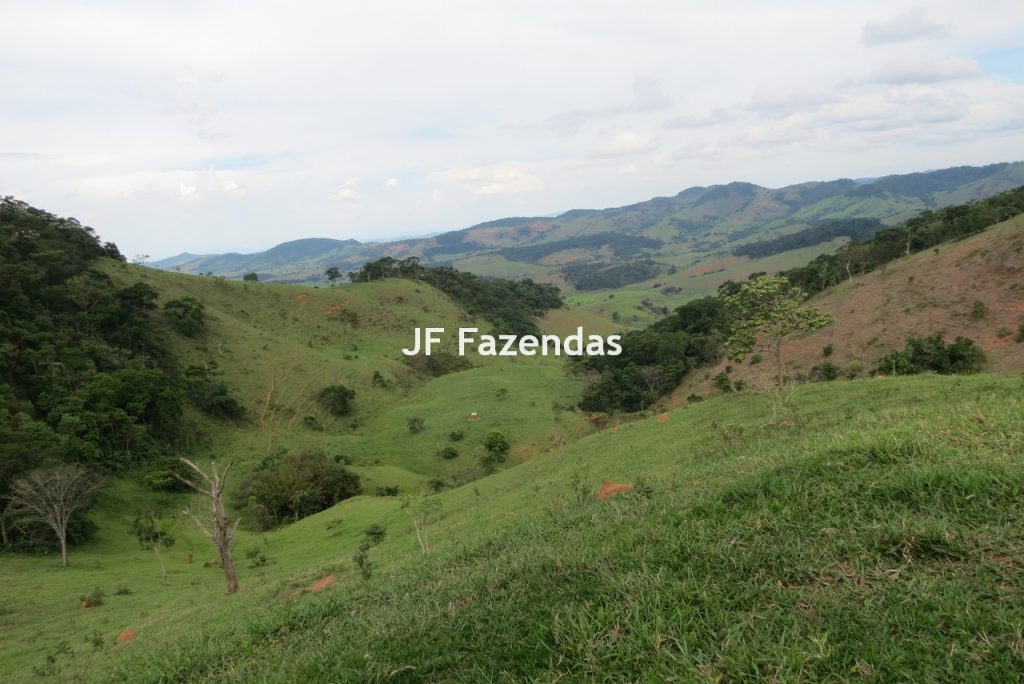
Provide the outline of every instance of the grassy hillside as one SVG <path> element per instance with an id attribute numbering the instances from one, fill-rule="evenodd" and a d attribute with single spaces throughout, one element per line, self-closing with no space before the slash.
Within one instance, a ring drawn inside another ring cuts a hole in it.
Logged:
<path id="1" fill-rule="evenodd" d="M 223 598 L 217 570 L 181 562 L 192 534 L 180 523 L 183 540 L 172 552 L 170 583 L 162 587 L 153 554 L 135 549 L 114 526 L 67 571 L 36 558 L 3 558 L 4 657 L 8 679 L 23 682 L 62 638 L 75 653 L 53 656 L 57 677 L 103 681 L 452 681 L 737 680 L 996 680 L 1022 667 L 1019 624 L 1024 619 L 1020 570 L 1024 557 L 1019 500 L 1024 491 L 1024 397 L 1020 378 L 979 376 L 964 378 L 916 377 L 806 386 L 795 391 L 795 422 L 776 423 L 767 398 L 753 394 L 714 400 L 613 428 L 469 485 L 434 496 L 439 512 L 426 528 L 432 551 L 423 557 L 399 501 L 362 496 L 262 538 L 243 537 L 239 549 L 258 543 L 274 563 L 242 572 L 243 594 Z M 364 581 L 350 560 L 366 526 L 383 524 L 388 537 L 369 551 L 375 569 Z M 135 591 L 96 608 L 78 609 L 77 594 L 99 584 L 111 592 L 123 583 Z M 599 502 L 593 495 L 604 479 L 634 484 L 633 491 Z M 112 523 L 134 494 L 123 488 L 103 508 Z M 128 627 L 138 638 L 116 647 L 112 640 Z M 322 592 L 309 591 L 315 580 L 329 576 L 334 583 Z"/>
<path id="2" fill-rule="evenodd" d="M 166 330 L 166 340 L 180 364 L 214 368 L 248 412 L 248 419 L 238 424 L 195 415 L 196 453 L 201 458 L 234 459 L 243 469 L 280 450 L 315 448 L 344 456 L 363 477 L 369 492 L 379 485 L 401 485 L 404 491 L 416 491 L 429 479 L 473 467 L 480 456 L 482 436 L 494 428 L 504 431 L 514 444 L 513 461 L 522 459 L 585 431 L 586 421 L 571 410 L 552 411 L 552 403 L 569 408 L 579 397 L 579 381 L 566 375 L 562 362 L 553 357 L 521 360 L 470 355 L 465 359 L 476 368 L 436 378 L 410 367 L 400 349 L 410 347 L 416 326 L 444 327 L 449 332 L 444 350 L 454 354 L 455 331 L 462 325 L 490 329 L 488 322 L 471 320 L 450 299 L 424 283 L 397 279 L 324 288 L 240 282 L 175 274 L 111 262 L 105 268 L 119 282 L 144 281 L 160 291 L 161 301 L 191 295 L 207 305 L 207 333 L 199 341 Z M 315 400 L 319 389 L 339 382 L 357 391 L 352 415 L 336 419 Z M 460 458 L 444 462 L 435 455 L 456 429 L 465 433 Z M 423 417 L 425 429 L 413 436 L 406 427 L 408 417 Z M 375 370 L 385 384 L 374 383 Z M 476 411 L 479 420 L 467 420 Z"/>
<path id="3" fill-rule="evenodd" d="M 961 335 L 975 340 L 988 356 L 988 371 L 1006 373 L 1024 373 L 1024 345 L 1017 340 L 1018 329 L 1024 324 L 1024 214 L 969 238 L 891 262 L 886 268 L 852 278 L 811 299 L 811 303 L 835 315 L 837 323 L 807 336 L 793 338 L 785 345 L 786 371 L 791 377 L 808 374 L 812 367 L 827 361 L 838 365 L 844 374 L 861 375 L 871 370 L 883 356 L 903 347 L 907 336 L 943 333 L 949 342 Z M 770 362 L 757 365 L 725 363 L 691 376 L 676 393 L 675 402 L 692 393 L 704 395 L 712 391 L 710 379 L 730 364 L 732 378 L 757 385 L 769 385 L 774 371 Z M 830 357 L 822 356 L 825 346 L 833 348 Z"/>

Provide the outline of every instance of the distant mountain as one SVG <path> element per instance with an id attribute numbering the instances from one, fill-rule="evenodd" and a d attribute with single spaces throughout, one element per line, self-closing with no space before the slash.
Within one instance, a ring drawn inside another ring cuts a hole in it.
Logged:
<path id="1" fill-rule="evenodd" d="M 643 258 L 679 268 L 757 240 L 773 238 L 832 221 L 868 217 L 891 225 L 925 210 L 982 198 L 1024 184 L 1024 161 L 880 177 L 804 183 L 773 189 L 743 182 L 689 188 L 671 197 L 658 197 L 636 204 L 600 210 L 576 209 L 554 217 L 513 217 L 495 220 L 425 238 L 378 243 L 318 238 L 291 241 L 257 254 L 181 255 L 149 264 L 154 267 L 237 278 L 253 270 L 264 280 L 319 281 L 329 266 L 352 271 L 368 260 L 389 256 L 397 258 L 419 257 L 426 263 L 450 263 L 462 269 L 486 275 L 525 276 L 564 282 L 566 265 L 593 262 L 611 262 Z"/>

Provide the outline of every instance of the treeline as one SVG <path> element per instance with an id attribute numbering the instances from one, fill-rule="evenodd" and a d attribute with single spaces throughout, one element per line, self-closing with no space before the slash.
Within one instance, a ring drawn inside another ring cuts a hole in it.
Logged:
<path id="1" fill-rule="evenodd" d="M 629 256 L 634 255 L 645 249 L 656 249 L 664 245 L 662 241 L 645 237 L 615 233 L 598 233 L 527 246 L 500 249 L 497 254 L 510 261 L 535 263 L 546 257 L 561 251 L 575 249 L 594 250 L 605 247 L 609 248 L 618 256 Z"/>
<path id="2" fill-rule="evenodd" d="M 591 376 L 580 405 L 585 411 L 640 411 L 676 388 L 688 370 L 717 363 L 724 356 L 722 345 L 732 328 L 723 299 L 739 291 L 742 284 L 728 281 L 719 286 L 718 295 L 695 300 L 678 308 L 674 313 L 643 330 L 627 332 L 621 340 L 621 356 L 588 357 L 575 361 L 577 370 Z M 994 225 L 1024 212 L 1024 186 L 983 200 L 926 212 L 897 226 L 882 229 L 870 239 L 846 245 L 834 254 L 821 255 L 805 266 L 780 273 L 809 296 L 853 276 L 882 268 L 894 259 L 984 231 Z M 938 336 L 908 339 L 907 348 L 882 359 L 874 372 L 900 374 L 929 371 L 944 373 L 977 372 L 985 357 L 972 341 L 961 338 L 946 346 Z"/>
<path id="3" fill-rule="evenodd" d="M 521 335 L 540 334 L 534 319 L 551 309 L 560 308 L 564 303 L 559 289 L 553 285 L 537 283 L 528 278 L 516 281 L 497 278 L 486 278 L 449 267 L 424 267 L 416 256 L 398 260 L 391 257 L 385 257 L 376 261 L 366 263 L 360 270 L 348 274 L 351 282 L 370 282 L 386 277 L 395 277 L 422 280 L 444 292 L 471 315 L 480 317 L 492 323 L 497 332 Z"/>
<path id="4" fill-rule="evenodd" d="M 209 376 L 180 375 L 159 334 L 162 326 L 193 336 L 203 333 L 203 305 L 194 299 L 172 300 L 159 312 L 156 291 L 142 281 L 122 288 L 96 267 L 100 258 L 124 259 L 112 243 L 101 243 L 93 230 L 70 218 L 60 218 L 11 198 L 0 199 L 0 355 L 0 516 L 14 480 L 36 467 L 57 463 L 77 463 L 97 471 L 115 471 L 160 458 L 180 446 L 183 438 L 185 396 L 192 397 L 214 413 L 236 416 L 242 411 L 223 385 Z"/>
<path id="5" fill-rule="evenodd" d="M 584 410 L 609 412 L 618 411 L 642 411 L 659 398 L 672 391 L 691 369 L 715 363 L 722 357 L 722 343 L 728 334 L 729 324 L 723 299 L 712 296 L 691 301 L 676 309 L 674 313 L 643 330 L 625 332 L 620 343 L 623 350 L 619 356 L 598 356 L 582 357 L 575 361 L 578 370 L 595 376 L 586 390 L 580 405 Z"/>
<path id="6" fill-rule="evenodd" d="M 849 237 L 852 241 L 861 242 L 869 239 L 885 227 L 877 218 L 855 218 L 843 220 L 830 221 L 809 227 L 794 233 L 739 246 L 732 251 L 735 256 L 746 256 L 756 259 L 816 245 L 840 237 Z"/>
<path id="7" fill-rule="evenodd" d="M 809 294 L 817 293 L 846 279 L 884 267 L 897 258 L 932 248 L 944 242 L 962 239 L 981 232 L 998 223 L 1024 212 L 1024 186 L 980 200 L 937 210 L 926 210 L 916 217 L 897 226 L 881 230 L 870 239 L 845 245 L 835 253 L 821 255 L 804 266 L 783 272 L 793 283 Z"/>
<path id="8" fill-rule="evenodd" d="M 647 280 L 655 277 L 662 272 L 662 266 L 650 259 L 638 259 L 628 261 L 612 263 L 603 262 L 576 264 L 570 264 L 563 268 L 563 273 L 576 289 L 582 291 L 617 288 L 632 283 Z"/>

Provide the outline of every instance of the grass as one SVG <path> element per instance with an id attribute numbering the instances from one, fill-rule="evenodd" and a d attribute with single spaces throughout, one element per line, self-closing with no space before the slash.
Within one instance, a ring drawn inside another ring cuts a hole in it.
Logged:
<path id="1" fill-rule="evenodd" d="M 778 427 L 765 396 L 741 393 L 614 427 L 437 497 L 438 515 L 426 528 L 432 551 L 423 557 L 399 500 L 360 497 L 262 538 L 243 537 L 239 549 L 258 542 L 275 563 L 242 573 L 243 594 L 225 599 L 216 570 L 176 564 L 169 586 L 161 586 L 155 562 L 121 537 L 75 553 L 68 571 L 43 558 L 3 558 L 2 625 L 8 678 L 24 680 L 61 638 L 69 641 L 76 654 L 54 656 L 66 679 L 74 670 L 95 681 L 651 681 L 758 680 L 995 681 L 1024 667 L 1021 498 L 1024 493 L 1024 384 L 1019 377 L 978 376 L 963 378 L 922 377 L 830 383 L 800 387 L 793 395 L 795 422 Z M 376 522 L 388 529 L 384 543 L 369 550 L 373 574 L 364 582 L 351 560 L 365 528 Z M 592 495 L 604 479 L 635 484 L 633 491 L 599 503 Z M 105 606 L 81 611 L 73 599 L 97 585 L 108 591 Z M 321 575 L 336 576 L 334 587 L 316 595 L 297 591 Z M 139 631 L 139 638 L 121 646 L 108 645 L 125 626 Z M 136 592 L 116 597 L 112 589 L 125 582 Z M 98 651 L 86 641 L 99 631 Z"/>

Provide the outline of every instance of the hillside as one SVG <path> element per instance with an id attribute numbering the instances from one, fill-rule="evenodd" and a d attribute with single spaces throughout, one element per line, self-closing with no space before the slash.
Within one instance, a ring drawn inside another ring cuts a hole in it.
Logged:
<path id="1" fill-rule="evenodd" d="M 812 368 L 828 361 L 837 365 L 843 375 L 864 375 L 875 367 L 880 358 L 903 347 L 908 336 L 942 333 L 949 342 L 960 335 L 975 340 L 988 356 L 987 371 L 1003 373 L 1024 373 L 1024 346 L 1017 339 L 1018 330 L 1024 322 L 1024 215 L 1020 215 L 980 234 L 891 262 L 888 267 L 844 281 L 811 299 L 811 303 L 835 315 L 837 323 L 812 334 L 796 337 L 785 344 L 786 373 L 794 378 L 808 376 Z M 694 393 L 704 395 L 713 392 L 710 378 L 730 366 L 730 377 L 757 386 L 770 385 L 773 371 L 770 363 L 755 365 L 723 362 L 718 366 L 693 375 L 675 392 L 675 401 Z M 833 349 L 827 359 L 822 353 L 827 345 Z"/>
<path id="2" fill-rule="evenodd" d="M 1024 163 L 1016 162 L 882 177 L 868 181 L 841 180 L 803 183 L 773 190 L 744 182 L 689 188 L 671 197 L 659 197 L 627 206 L 598 210 L 573 210 L 554 217 L 520 217 L 494 220 L 429 238 L 362 244 L 350 240 L 310 239 L 284 243 L 264 253 L 212 255 L 189 259 L 184 254 L 151 264 L 156 267 L 237 278 L 250 270 L 269 280 L 322 282 L 325 269 L 334 265 L 347 272 L 383 255 L 398 258 L 419 256 L 427 263 L 449 263 L 463 270 L 502 277 L 531 277 L 570 286 L 582 284 L 563 268 L 568 264 L 593 262 L 619 263 L 647 257 L 660 264 L 656 272 L 627 282 L 648 281 L 728 255 L 733 247 L 769 236 L 792 232 L 821 223 L 858 218 L 875 218 L 893 224 L 925 210 L 981 198 L 1024 184 Z"/>
<path id="3" fill-rule="evenodd" d="M 992 680 L 1020 667 L 1020 513 L 1024 412 L 1017 379 L 979 376 L 965 378 L 920 377 L 809 385 L 796 390 L 797 427 L 775 426 L 767 400 L 754 394 L 717 399 L 614 428 L 436 498 L 439 513 L 427 527 L 432 552 L 421 555 L 409 519 L 395 499 L 359 497 L 282 530 L 240 540 L 240 550 L 257 544 L 273 563 L 242 571 L 243 593 L 225 599 L 216 570 L 181 562 L 185 553 L 204 549 L 182 522 L 166 586 L 151 553 L 141 552 L 115 524 L 130 494 L 121 490 L 102 506 L 106 533 L 66 571 L 40 558 L 2 558 L 6 677 L 21 682 L 53 652 L 52 676 L 98 681 L 366 681 L 595 680 L 612 671 L 621 679 L 775 679 Z M 373 573 L 364 581 L 350 559 L 369 524 L 384 525 L 387 537 L 370 551 Z M 77 608 L 77 594 L 97 586 L 133 590 L 89 611 Z M 592 496 L 604 479 L 635 484 L 633 491 L 602 502 Z M 138 638 L 117 647 L 112 640 L 128 627 Z M 335 578 L 323 592 L 309 591 L 315 579 Z M 75 654 L 52 650 L 63 638 Z"/>

